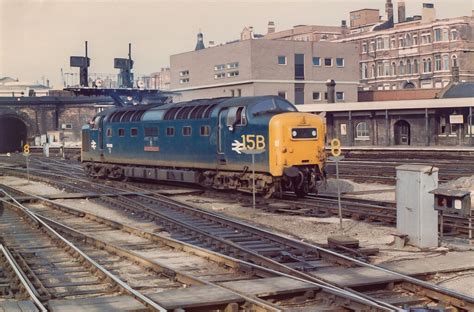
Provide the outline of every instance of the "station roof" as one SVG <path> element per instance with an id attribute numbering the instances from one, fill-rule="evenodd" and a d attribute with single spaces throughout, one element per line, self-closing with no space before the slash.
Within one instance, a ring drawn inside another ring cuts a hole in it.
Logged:
<path id="1" fill-rule="evenodd" d="M 393 110 L 408 109 L 454 108 L 461 107 L 474 107 L 474 97 L 468 98 L 426 99 L 419 100 L 401 101 L 384 101 L 362 102 L 340 103 L 316 104 L 309 104 L 295 105 L 300 112 L 336 112 L 359 111 Z"/>

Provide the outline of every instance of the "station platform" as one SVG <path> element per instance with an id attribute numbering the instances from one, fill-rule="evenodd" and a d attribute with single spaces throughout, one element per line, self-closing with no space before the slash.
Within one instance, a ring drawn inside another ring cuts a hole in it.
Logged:
<path id="1" fill-rule="evenodd" d="M 397 146 L 342 146 L 340 149 L 350 151 L 409 151 L 407 152 L 416 151 L 432 151 L 453 152 L 470 152 L 474 153 L 474 146 L 471 147 L 467 146 L 416 146 L 412 145 L 408 146 L 404 145 Z M 326 146 L 327 151 L 331 149 L 330 146 Z"/>

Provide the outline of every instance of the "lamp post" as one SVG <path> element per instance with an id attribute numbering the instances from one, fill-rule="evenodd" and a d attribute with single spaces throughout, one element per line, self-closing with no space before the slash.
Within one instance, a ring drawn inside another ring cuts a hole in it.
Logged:
<path id="1" fill-rule="evenodd" d="M 265 152 L 265 149 L 254 149 L 248 150 L 246 149 L 241 151 L 245 154 L 250 154 L 252 157 L 252 186 L 253 204 L 253 208 L 254 210 L 256 205 L 255 184 L 255 155 L 258 154 Z"/>

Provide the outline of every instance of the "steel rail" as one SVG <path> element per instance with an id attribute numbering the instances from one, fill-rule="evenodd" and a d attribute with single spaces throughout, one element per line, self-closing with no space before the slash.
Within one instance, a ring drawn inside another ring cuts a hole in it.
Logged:
<path id="1" fill-rule="evenodd" d="M 68 246 L 80 255 L 84 259 L 94 267 L 105 275 L 112 280 L 124 290 L 131 295 L 147 306 L 157 311 L 162 312 L 168 311 L 160 305 L 134 289 L 111 273 L 102 266 L 96 262 L 81 250 L 74 245 L 63 237 L 26 207 L 24 206 L 2 189 L 0 191 L 8 197 L 14 202 L 12 203 L 1 198 L 0 199 L 1 202 L 13 205 L 20 209 L 30 218 L 37 224 L 43 227 Z"/>
<path id="2" fill-rule="evenodd" d="M 354 300 L 371 306 L 389 311 L 402 311 L 399 308 L 371 298 L 370 299 L 360 295 L 349 289 L 343 289 L 330 284 L 322 284 L 318 282 L 312 281 L 269 268 L 264 267 L 238 259 L 230 257 L 226 255 L 217 253 L 212 251 L 167 237 L 161 236 L 154 233 L 148 232 L 134 228 L 128 225 L 124 225 L 120 224 L 120 228 L 130 233 L 133 232 L 141 232 L 150 237 L 155 237 L 161 240 L 171 242 L 175 244 L 185 245 L 189 248 L 199 250 L 206 253 L 211 253 L 230 261 L 237 262 L 254 269 L 263 271 L 277 275 L 295 279 L 299 281 L 312 284 L 326 291 L 336 295 L 348 297 Z M 52 201 L 39 195 L 26 192 L 22 192 L 31 197 L 36 198 L 41 201 L 79 213 L 86 215 L 92 216 L 96 219 L 102 220 L 108 223 L 117 223 L 117 222 L 91 213 L 81 211 L 63 204 L 59 204 Z M 40 218 L 45 220 L 58 226 L 65 227 L 72 231 L 77 231 L 58 222 L 38 214 Z M 253 298 L 218 284 L 217 286 L 231 291 L 241 296 L 246 296 L 245 299 L 256 300 Z M 215 286 L 217 285 L 213 283 L 208 283 Z M 82 233 L 80 234 L 86 236 L 86 235 Z"/>
<path id="3" fill-rule="evenodd" d="M 38 298 L 35 290 L 30 283 L 24 273 L 19 267 L 18 263 L 16 262 L 8 249 L 2 244 L 0 244 L 0 249 L 9 263 L 12 268 L 31 298 L 36 306 L 43 312 L 47 312 L 48 311 Z"/>

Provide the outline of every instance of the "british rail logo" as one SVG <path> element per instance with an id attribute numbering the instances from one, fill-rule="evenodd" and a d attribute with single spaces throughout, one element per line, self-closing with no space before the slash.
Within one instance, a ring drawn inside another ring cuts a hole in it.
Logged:
<path id="1" fill-rule="evenodd" d="M 247 150 L 264 150 L 266 146 L 265 139 L 266 138 L 262 135 L 255 135 L 251 134 L 247 135 L 241 135 L 242 141 L 234 140 L 232 143 L 232 150 L 238 154 L 242 154 L 242 151 Z"/>

